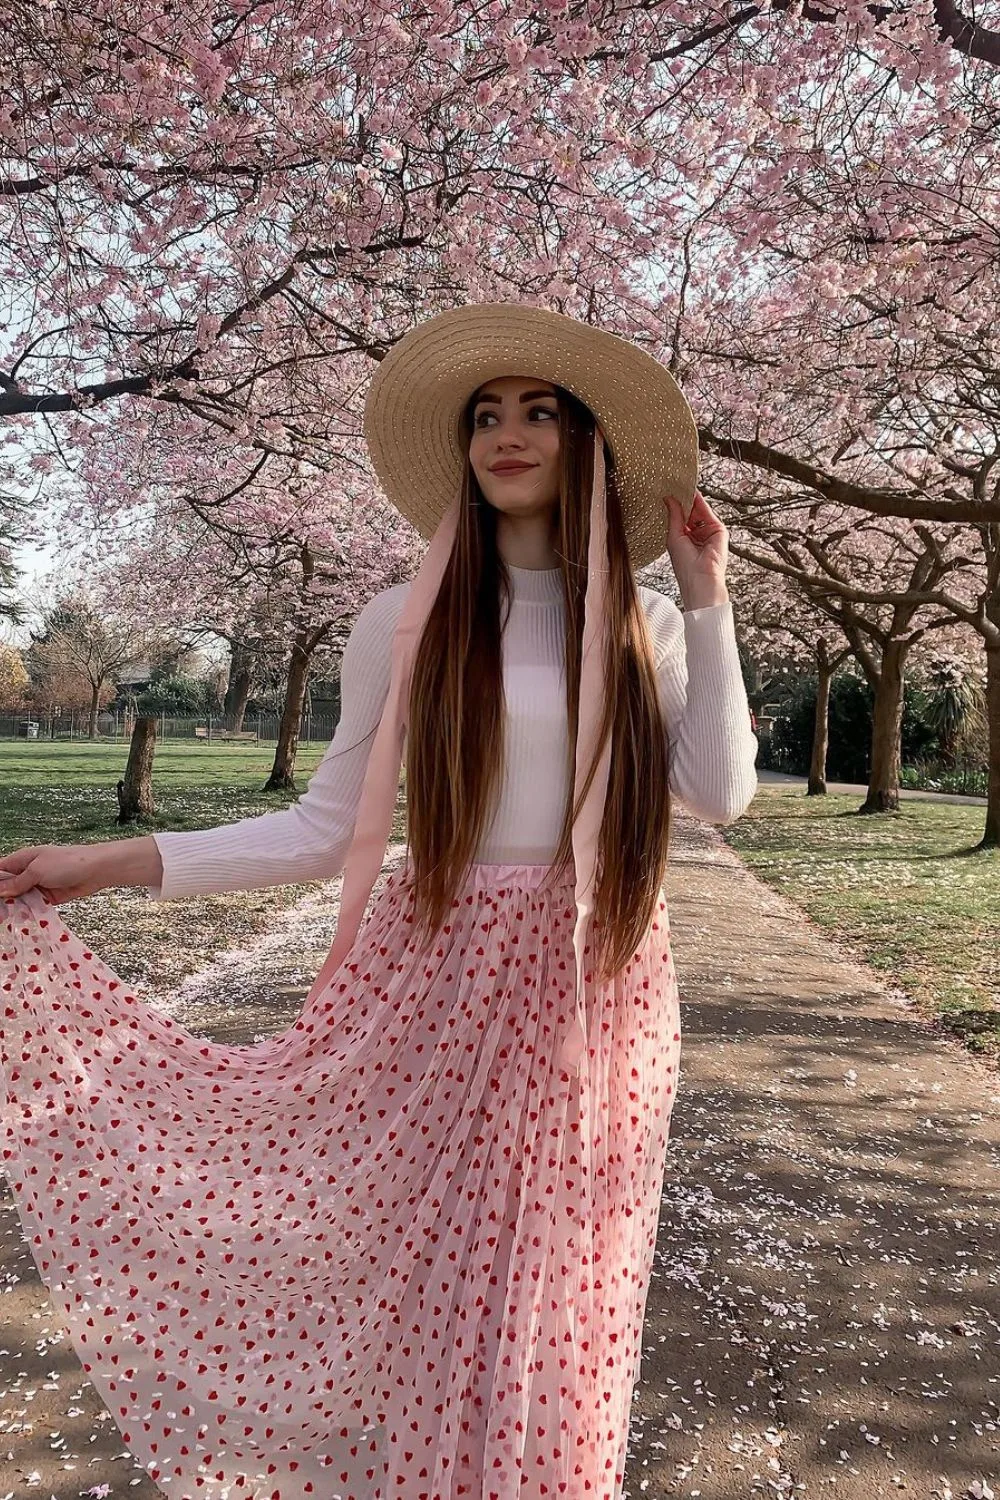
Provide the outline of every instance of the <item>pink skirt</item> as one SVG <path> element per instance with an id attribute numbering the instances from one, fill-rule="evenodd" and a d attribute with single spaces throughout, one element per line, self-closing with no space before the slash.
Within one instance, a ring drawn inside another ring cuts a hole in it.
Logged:
<path id="1" fill-rule="evenodd" d="M 559 1065 L 560 1047 L 572 1017 L 573 878 L 548 866 L 474 866 L 435 943 L 417 948 L 407 866 L 388 877 L 344 962 L 287 1031 L 256 1045 L 221 1045 L 197 1036 L 130 992 L 35 892 L 0 908 L 2 1156 L 32 1256 L 86 1371 L 137 1460 L 172 1500 L 543 1500 L 619 1500 L 680 1052 L 678 997 L 663 896 L 647 938 L 614 983 L 587 988 L 591 1087 Z"/>

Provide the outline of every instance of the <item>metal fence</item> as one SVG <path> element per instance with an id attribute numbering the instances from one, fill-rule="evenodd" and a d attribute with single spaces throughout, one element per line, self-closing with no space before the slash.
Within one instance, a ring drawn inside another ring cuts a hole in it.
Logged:
<path id="1" fill-rule="evenodd" d="M 89 714 L 85 709 L 66 713 L 0 712 L 0 740 L 31 740 L 60 741 L 89 739 Z M 221 717 L 177 717 L 158 715 L 158 737 L 162 740 L 178 740 L 217 745 L 232 744 L 233 739 L 224 728 Z M 277 743 L 279 715 L 249 714 L 245 719 L 238 743 L 273 745 Z M 121 712 L 103 712 L 97 718 L 97 740 L 101 742 L 123 742 L 130 738 L 134 724 L 134 716 Z M 303 715 L 300 727 L 300 744 L 327 743 L 332 737 L 337 721 L 334 715 Z"/>

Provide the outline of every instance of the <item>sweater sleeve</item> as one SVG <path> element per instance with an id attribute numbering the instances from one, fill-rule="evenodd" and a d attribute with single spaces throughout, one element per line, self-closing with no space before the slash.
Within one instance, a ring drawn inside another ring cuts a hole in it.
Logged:
<path id="1" fill-rule="evenodd" d="M 724 825 L 733 822 L 745 812 L 757 790 L 756 760 L 758 741 L 752 730 L 749 706 L 740 664 L 731 602 L 682 612 L 672 600 L 651 590 L 640 590 L 654 643 L 660 701 L 667 729 L 671 790 L 690 812 L 705 822 Z"/>
<path id="2" fill-rule="evenodd" d="M 154 833 L 163 866 L 162 883 L 148 890 L 153 899 L 171 899 L 332 878 L 341 873 L 351 841 L 371 745 L 389 689 L 392 639 L 408 586 L 403 583 L 378 594 L 360 611 L 345 647 L 341 667 L 341 714 L 333 737 L 304 794 L 289 808 L 201 831 Z"/>

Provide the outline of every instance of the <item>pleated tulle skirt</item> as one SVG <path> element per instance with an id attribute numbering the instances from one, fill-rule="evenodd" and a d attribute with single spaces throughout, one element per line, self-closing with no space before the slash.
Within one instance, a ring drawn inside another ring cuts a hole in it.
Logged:
<path id="1" fill-rule="evenodd" d="M 417 945 L 407 866 L 390 875 L 346 959 L 285 1032 L 256 1045 L 220 1045 L 196 1036 L 138 997 L 73 935 L 37 893 L 0 907 L 0 987 L 3 1162 L 32 1255 L 86 1371 L 136 1458 L 172 1500 L 542 1500 L 616 1500 L 620 1496 L 680 1047 L 678 999 L 663 898 L 646 940 L 614 983 L 588 989 L 589 1085 L 559 1063 L 572 1009 L 573 878 L 548 866 L 474 866 L 434 944 Z"/>

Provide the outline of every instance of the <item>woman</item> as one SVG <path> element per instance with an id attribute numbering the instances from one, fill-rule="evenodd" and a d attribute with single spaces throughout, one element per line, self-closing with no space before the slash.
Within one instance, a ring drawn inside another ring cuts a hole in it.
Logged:
<path id="1" fill-rule="evenodd" d="M 0 894 L 15 898 L 0 940 L 7 1166 L 32 1251 L 85 1366 L 134 1453 L 167 1495 L 375 1500 L 618 1500 L 680 1048 L 678 1000 L 662 886 L 672 792 L 705 819 L 731 822 L 756 790 L 755 754 L 725 581 L 727 533 L 695 490 L 698 439 L 686 404 L 666 370 L 631 344 L 559 314 L 499 303 L 458 309 L 419 324 L 381 363 L 365 405 L 368 446 L 385 493 L 431 542 L 415 581 L 380 593 L 361 611 L 342 659 L 342 720 L 306 795 L 293 808 L 219 829 L 80 848 L 23 850 L 0 861 Z M 131 995 L 60 923 L 48 904 L 129 882 L 167 898 L 337 875 L 345 877 L 337 938 L 293 1028 L 257 1046 L 222 1046 L 195 1037 Z M 405 737 L 409 852 L 361 925 L 390 826 Z M 633 570 L 670 551 L 686 610 L 635 584 Z"/>

